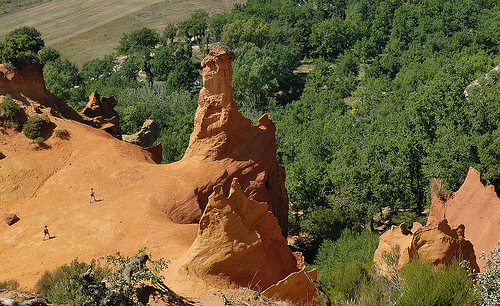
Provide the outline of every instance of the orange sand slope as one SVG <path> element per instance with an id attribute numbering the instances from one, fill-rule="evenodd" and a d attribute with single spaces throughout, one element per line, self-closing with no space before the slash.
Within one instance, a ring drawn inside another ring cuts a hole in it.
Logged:
<path id="1" fill-rule="evenodd" d="M 197 229 L 197 224 L 174 224 L 157 208 L 162 202 L 178 197 L 189 188 L 186 178 L 198 171 L 206 171 L 210 169 L 192 169 L 186 173 L 183 164 L 159 165 L 153 164 L 141 148 L 118 140 L 103 132 L 72 121 L 51 117 L 58 129 L 65 129 L 71 134 L 68 141 L 53 136 L 46 141 L 47 148 L 41 150 L 21 133 L 7 130 L 7 134 L 0 134 L 0 150 L 6 157 L 0 161 L 0 212 L 2 216 L 8 213 L 16 213 L 21 220 L 10 227 L 4 222 L 0 222 L 0 279 L 17 279 L 23 287 L 31 287 L 45 270 L 50 270 L 77 257 L 81 260 L 87 260 L 119 251 L 130 255 L 146 245 L 154 255 L 173 260 L 186 251 L 194 240 Z M 44 224 L 48 226 L 53 239 L 42 241 L 42 231 Z M 95 191 L 98 202 L 89 203 L 91 186 Z"/>

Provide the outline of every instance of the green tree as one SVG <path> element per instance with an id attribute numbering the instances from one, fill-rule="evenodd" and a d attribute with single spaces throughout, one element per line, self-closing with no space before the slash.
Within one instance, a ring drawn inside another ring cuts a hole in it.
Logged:
<path id="1" fill-rule="evenodd" d="M 238 49 L 236 51 L 236 59 L 233 63 L 233 87 L 235 99 L 244 109 L 251 110 L 265 110 L 269 104 L 272 93 L 276 92 L 278 87 L 278 83 L 276 75 L 277 67 L 276 63 L 272 55 L 272 51 L 266 48 L 262 49 L 256 47 L 252 47 L 245 52 Z"/>
<path id="2" fill-rule="evenodd" d="M 359 38 L 359 30 L 357 24 L 353 21 L 347 19 L 343 20 L 336 18 L 331 18 L 333 19 L 323 21 L 315 25 L 313 25 L 311 34 L 309 38 L 310 45 L 313 49 L 312 54 L 316 56 L 321 56 L 332 61 L 345 50 L 353 47 Z"/>
<path id="3" fill-rule="evenodd" d="M 269 25 L 258 21 L 254 16 L 248 19 L 236 20 L 223 26 L 222 40 L 230 46 L 234 48 L 240 47 L 244 49 L 247 49 L 251 47 L 256 47 L 261 48 L 269 42 Z"/>
<path id="4" fill-rule="evenodd" d="M 150 71 L 156 80 L 161 81 L 166 81 L 168 78 L 170 73 L 176 69 L 176 66 L 185 61 L 191 61 L 192 51 L 190 44 L 184 43 L 175 43 L 155 49 L 153 57 L 149 63 Z M 195 72 L 194 65 L 188 65 L 191 71 L 190 74 Z M 188 68 L 185 63 L 183 69 Z M 190 80 L 186 80 L 187 84 Z"/>
<path id="5" fill-rule="evenodd" d="M 74 103 L 84 101 L 86 100 L 85 94 L 85 90 L 82 85 L 83 85 L 81 77 L 79 73 L 78 67 L 67 59 L 63 60 L 58 59 L 54 62 L 50 62 L 46 63 L 43 69 L 44 78 L 47 89 L 51 92 L 67 102 Z"/>
<path id="6" fill-rule="evenodd" d="M 160 40 L 159 35 L 154 29 L 143 27 L 144 28 L 127 33 L 123 34 L 120 40 L 119 45 L 117 48 L 117 53 L 120 55 L 138 55 L 142 57 L 148 56 L 152 49 L 154 49 Z"/>
<path id="7" fill-rule="evenodd" d="M 193 128 L 192 121 L 197 106 L 196 97 L 192 97 L 189 91 L 184 90 L 171 92 L 165 83 L 160 84 L 146 85 L 136 89 L 129 88 L 124 90 L 117 94 L 118 105 L 116 108 L 119 114 L 120 120 L 120 125 L 124 133 L 131 134 L 137 132 L 140 128 L 145 120 L 152 119 L 158 123 L 160 130 L 160 135 L 158 141 L 162 143 L 164 162 L 173 162 L 181 159 L 189 143 L 189 138 Z"/>
<path id="8" fill-rule="evenodd" d="M 110 76 L 113 74 L 117 64 L 115 56 L 110 55 L 106 55 L 102 60 L 98 59 L 94 59 L 84 63 L 80 71 L 80 75 L 84 84 L 90 84 L 95 81 L 101 78 L 105 78 Z"/>
<path id="9" fill-rule="evenodd" d="M 192 89 L 194 85 L 194 81 L 199 78 L 199 74 L 196 69 L 195 64 L 192 63 L 191 60 L 183 60 L 177 64 L 173 70 L 169 73 L 166 81 L 167 87 L 170 92 L 182 90 L 188 90 Z"/>
<path id="10" fill-rule="evenodd" d="M 61 56 L 60 52 L 55 49 L 51 47 L 46 47 L 38 51 L 38 57 L 41 59 L 42 63 L 53 62 L 54 62 L 62 57 Z"/>
<path id="11" fill-rule="evenodd" d="M 197 42 L 204 36 L 208 28 L 208 11 L 200 9 L 192 13 L 190 17 L 186 20 L 179 22 L 177 25 L 179 32 L 182 36 L 186 37 L 189 42 L 193 37 Z"/>
<path id="12" fill-rule="evenodd" d="M 29 48 L 33 54 L 36 54 L 45 47 L 45 43 L 40 32 L 35 28 L 33 27 L 29 27 L 25 26 L 23 27 L 17 28 L 13 30 L 7 34 L 6 38 L 10 36 L 22 35 L 26 35 L 28 38 L 32 43 L 31 43 Z"/>
<path id="13" fill-rule="evenodd" d="M 168 43 L 172 44 L 177 34 L 178 29 L 175 24 L 171 23 L 168 23 L 163 32 L 163 36 L 162 37 L 164 46 L 165 45 L 169 44 Z"/>
<path id="14" fill-rule="evenodd" d="M 36 42 L 32 40 L 29 36 L 25 34 L 16 35 L 8 35 L 0 47 L 0 62 L 5 63 L 9 63 L 15 69 L 19 70 L 26 66 L 32 64 L 40 62 L 38 58 L 32 51 L 36 46 Z"/>

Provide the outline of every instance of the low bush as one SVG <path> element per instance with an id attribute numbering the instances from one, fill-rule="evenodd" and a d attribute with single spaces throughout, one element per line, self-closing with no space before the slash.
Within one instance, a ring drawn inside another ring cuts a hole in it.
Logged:
<path id="1" fill-rule="evenodd" d="M 78 259 L 74 259 L 69 265 L 66 264 L 58 268 L 51 272 L 47 271 L 45 272 L 35 286 L 35 291 L 52 303 L 61 304 L 71 304 L 80 302 L 84 302 L 86 298 L 80 289 L 78 282 L 79 275 L 86 271 L 88 265 L 83 262 L 79 262 Z"/>
<path id="2" fill-rule="evenodd" d="M 359 300 L 363 293 L 364 288 L 370 285 L 372 277 L 370 272 L 372 264 L 374 252 L 378 245 L 378 237 L 376 234 L 367 232 L 357 233 L 347 230 L 342 233 L 340 238 L 334 241 L 330 240 L 325 240 L 322 244 L 318 252 L 316 259 L 316 265 L 319 272 L 318 277 L 318 281 L 329 294 L 334 303 L 340 303 L 351 300 Z"/>
<path id="3" fill-rule="evenodd" d="M 8 280 L 1 282 L 0 283 L 0 289 L 18 289 L 19 287 L 19 282 L 18 284 L 17 280 L 11 279 L 12 280 Z"/>
<path id="4" fill-rule="evenodd" d="M 38 137 L 35 139 L 35 143 L 39 145 L 42 145 L 44 143 L 45 139 L 42 137 Z"/>
<path id="5" fill-rule="evenodd" d="M 63 129 L 59 129 L 54 131 L 55 136 L 56 136 L 60 138 L 64 139 L 69 137 L 69 132 L 67 130 Z"/>
<path id="6" fill-rule="evenodd" d="M 27 137 L 34 140 L 42 136 L 44 126 L 45 122 L 42 117 L 38 115 L 34 115 L 34 116 L 29 117 L 27 122 L 24 125 L 22 130 L 26 137 Z"/>
<path id="7" fill-rule="evenodd" d="M 145 256 L 144 249 L 137 251 L 150 263 L 147 265 L 134 262 L 134 257 L 128 257 L 118 253 L 103 257 L 99 260 L 92 260 L 90 265 L 75 259 L 68 265 L 64 265 L 51 272 L 46 271 L 37 283 L 35 287 L 36 292 L 54 304 L 77 305 L 135 305 L 138 300 L 138 292 L 147 284 L 163 286 L 163 277 L 160 273 L 168 267 L 168 262 L 162 258 L 153 261 L 151 254 Z M 105 267 L 100 266 L 101 259 L 105 261 Z"/>
<path id="8" fill-rule="evenodd" d="M 0 117 L 5 117 L 3 118 L 9 119 L 14 117 L 18 114 L 21 109 L 18 104 L 13 101 L 10 97 L 11 96 L 6 96 L 6 98 L 0 106 Z"/>
<path id="9" fill-rule="evenodd" d="M 401 268 L 401 292 L 395 292 L 393 298 L 397 305 L 407 306 L 416 305 L 480 305 L 480 299 L 479 292 L 475 287 L 472 278 L 468 276 L 468 271 L 460 265 L 458 261 L 453 262 L 450 266 L 436 268 L 430 261 L 414 260 Z"/>
<path id="10" fill-rule="evenodd" d="M 497 244 L 495 249 L 491 251 L 489 255 L 486 255 L 484 250 L 479 258 L 486 260 L 485 266 L 482 272 L 477 274 L 476 279 L 478 282 L 479 287 L 481 291 L 481 296 L 483 300 L 483 305 L 500 305 L 500 240 Z"/>

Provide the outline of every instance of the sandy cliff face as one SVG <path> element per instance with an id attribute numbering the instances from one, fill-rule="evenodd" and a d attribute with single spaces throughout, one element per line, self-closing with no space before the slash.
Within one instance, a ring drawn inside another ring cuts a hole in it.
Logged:
<path id="1" fill-rule="evenodd" d="M 480 173 L 470 166 L 468 174 L 463 184 L 458 191 L 451 193 L 448 198 L 441 198 L 434 192 L 431 197 L 432 203 L 430 213 L 428 220 L 428 224 L 445 217 L 449 222 L 450 226 L 455 227 L 462 223 L 465 227 L 467 237 L 473 245 L 478 259 L 478 264 L 482 268 L 485 262 L 479 258 L 479 254 L 484 251 L 488 252 L 492 250 L 500 239 L 500 200 L 497 195 L 493 186 L 484 186 L 481 180 Z M 436 184 L 440 186 L 440 182 L 436 180 Z"/>

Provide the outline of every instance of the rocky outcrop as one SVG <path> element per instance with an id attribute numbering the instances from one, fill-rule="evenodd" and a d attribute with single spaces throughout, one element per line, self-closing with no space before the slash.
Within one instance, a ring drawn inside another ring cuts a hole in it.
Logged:
<path id="1" fill-rule="evenodd" d="M 161 164 L 163 160 L 162 151 L 162 145 L 163 144 L 159 143 L 157 145 L 145 148 L 143 149 L 146 151 L 151 155 L 151 158 L 155 163 L 160 164 Z"/>
<path id="2" fill-rule="evenodd" d="M 222 185 L 217 185 L 210 197 L 200 222 L 198 235 L 187 254 L 186 262 L 180 272 L 185 274 L 194 275 L 214 287 L 221 286 L 226 287 L 230 284 L 241 286 L 248 286 L 255 290 L 267 288 L 297 270 L 297 262 L 287 244 L 287 240 L 282 236 L 277 220 L 267 209 L 267 204 L 248 199 L 243 193 L 237 179 L 234 178 L 228 198 L 224 194 Z"/>
<path id="3" fill-rule="evenodd" d="M 89 97 L 89 101 L 84 109 L 80 113 L 87 123 L 95 128 L 102 129 L 117 138 L 122 139 L 121 131 L 119 123 L 119 117 L 117 112 L 114 108 L 117 104 L 117 102 L 113 96 L 107 97 L 102 97 L 102 100 L 98 93 L 95 90 Z"/>
<path id="4" fill-rule="evenodd" d="M 402 266 L 410 261 L 410 248 L 413 236 L 412 232 L 407 229 L 404 223 L 399 226 L 392 226 L 390 230 L 387 231 L 379 237 L 379 245 L 374 254 L 374 262 L 377 269 L 380 274 L 389 277 L 393 277 Z M 414 223 L 414 230 L 418 230 L 415 227 L 422 227 L 421 223 Z"/>
<path id="5" fill-rule="evenodd" d="M 139 132 L 131 135 L 122 135 L 122 138 L 124 141 L 134 143 L 142 147 L 151 147 L 159 136 L 160 132 L 158 124 L 154 121 L 148 118 L 143 124 Z"/>
<path id="6" fill-rule="evenodd" d="M 266 114 L 260 118 L 256 126 L 252 126 L 250 120 L 243 117 L 237 109 L 231 85 L 232 77 L 232 69 L 231 64 L 234 59 L 234 54 L 228 47 L 221 43 L 217 43 L 202 62 L 204 87 L 200 91 L 194 125 L 194 130 L 191 136 L 189 145 L 182 162 L 189 163 L 206 160 L 218 163 L 223 171 L 217 173 L 208 181 L 199 186 L 193 193 L 166 210 L 170 218 L 176 222 L 183 223 L 192 222 L 199 219 L 208 201 L 208 197 L 212 192 L 214 186 L 222 184 L 225 191 L 229 190 L 232 178 L 237 177 L 245 195 L 254 200 L 267 203 L 280 224 L 283 235 L 287 236 L 288 200 L 284 184 L 285 180 L 284 168 L 277 163 L 276 156 L 276 149 L 275 126 Z"/>
<path id="7" fill-rule="evenodd" d="M 20 220 L 18 216 L 15 214 L 6 214 L 4 218 L 4 219 L 8 226 L 12 225 Z"/>
<path id="8" fill-rule="evenodd" d="M 493 185 L 484 186 L 482 182 L 480 173 L 470 166 L 466 179 L 458 191 L 449 193 L 444 197 L 440 181 L 435 181 L 435 189 L 431 196 L 432 203 L 428 220 L 428 224 L 433 223 L 445 217 L 449 222 L 450 226 L 455 227 L 463 224 L 467 230 L 467 237 L 474 246 L 477 259 L 482 251 L 489 253 L 500 239 L 500 202 Z M 482 267 L 485 263 L 483 259 L 478 259 L 479 266 Z"/>
<path id="9" fill-rule="evenodd" d="M 37 64 L 27 66 L 20 70 L 15 70 L 9 67 L 4 64 L 0 64 L 0 95 L 9 95 L 14 99 L 22 102 L 24 108 L 30 113 L 36 113 L 35 108 L 49 108 L 51 112 L 55 113 L 67 119 L 81 121 L 81 116 L 74 110 L 66 104 L 63 100 L 52 94 L 46 89 L 42 71 L 43 65 Z"/>
<path id="10" fill-rule="evenodd" d="M 465 226 L 461 224 L 452 229 L 448 224 L 447 219 L 443 219 L 434 223 L 426 225 L 414 233 L 410 249 L 410 254 L 414 257 L 425 260 L 430 260 L 436 266 L 449 264 L 453 259 L 463 259 L 469 261 L 472 269 L 479 271 L 473 245 L 471 242 L 465 239 Z"/>
<path id="11" fill-rule="evenodd" d="M 92 93 L 85 109 L 80 114 L 69 106 L 60 98 L 52 94 L 46 89 L 43 77 L 42 64 L 35 64 L 27 66 L 20 70 L 16 70 L 4 64 L 0 64 L 0 96 L 10 95 L 15 100 L 19 102 L 23 111 L 28 117 L 36 113 L 41 114 L 45 108 L 47 113 L 55 117 L 60 117 L 77 121 L 99 129 L 103 129 L 115 137 L 121 140 L 121 130 L 119 124 L 118 114 L 114 109 L 117 103 L 113 96 L 101 98 L 96 92 Z"/>
<path id="12" fill-rule="evenodd" d="M 292 273 L 284 279 L 262 292 L 263 295 L 271 299 L 277 299 L 291 302 L 296 305 L 321 305 L 321 302 L 316 298 L 318 297 L 317 288 L 314 286 L 312 277 L 304 268 L 300 271 Z"/>
<path id="13" fill-rule="evenodd" d="M 469 261 L 472 269 L 479 270 L 473 246 L 471 242 L 465 239 L 465 227 L 461 224 L 453 229 L 448 224 L 447 219 L 443 219 L 422 227 L 419 223 L 415 223 L 411 231 L 407 230 L 403 223 L 398 227 L 393 227 L 379 238 L 379 246 L 376 251 L 374 257 L 375 264 L 380 274 L 390 277 L 394 276 L 403 265 L 416 258 L 430 261 L 437 266 L 450 264 L 453 259 L 463 259 Z"/>
<path id="14" fill-rule="evenodd" d="M 246 287 L 259 291 L 266 289 L 263 293 L 265 296 L 290 300 L 297 303 L 313 303 L 317 295 L 315 286 L 310 278 L 317 278 L 316 270 L 307 273 L 305 267 L 299 271 L 296 258 L 287 245 L 287 241 L 282 235 L 276 218 L 267 209 L 267 204 L 248 199 L 244 194 L 236 178 L 232 182 L 231 189 L 228 197 L 225 196 L 221 185 L 217 185 L 210 197 L 200 222 L 198 234 L 194 242 L 185 256 L 184 263 L 179 271 L 179 275 L 199 278 L 210 286 L 219 288 Z"/>

